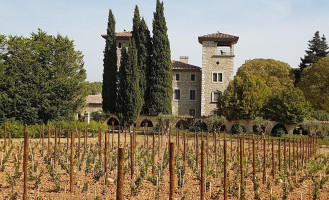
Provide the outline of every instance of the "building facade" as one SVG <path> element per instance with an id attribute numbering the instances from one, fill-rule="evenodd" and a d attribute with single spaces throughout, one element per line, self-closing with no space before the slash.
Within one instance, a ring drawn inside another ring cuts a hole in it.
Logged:
<path id="1" fill-rule="evenodd" d="M 188 56 L 181 56 L 179 61 L 172 60 L 173 70 L 173 77 L 172 84 L 173 88 L 172 111 L 173 115 L 186 115 L 199 117 L 202 116 L 207 116 L 216 114 L 216 105 L 218 98 L 222 95 L 223 91 L 228 87 L 229 81 L 233 79 L 234 74 L 234 46 L 238 41 L 239 37 L 218 32 L 201 36 L 197 38 L 202 47 L 202 67 L 195 66 L 188 63 Z M 132 37 L 131 32 L 118 32 L 116 35 L 118 61 L 117 64 L 119 70 L 121 55 L 121 48 L 129 46 L 130 38 Z M 105 40 L 108 35 L 102 35 Z"/>

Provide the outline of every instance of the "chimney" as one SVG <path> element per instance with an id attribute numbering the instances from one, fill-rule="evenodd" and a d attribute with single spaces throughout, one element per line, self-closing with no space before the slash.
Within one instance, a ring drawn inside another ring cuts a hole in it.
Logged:
<path id="1" fill-rule="evenodd" d="M 180 62 L 182 62 L 188 64 L 188 61 L 189 57 L 187 56 L 180 56 Z"/>

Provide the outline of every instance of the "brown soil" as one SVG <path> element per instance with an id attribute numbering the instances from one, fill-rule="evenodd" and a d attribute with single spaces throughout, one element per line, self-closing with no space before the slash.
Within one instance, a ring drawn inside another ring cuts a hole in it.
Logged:
<path id="1" fill-rule="evenodd" d="M 104 175 L 97 182 L 93 177 L 93 163 L 91 172 L 86 174 L 85 169 L 86 155 L 82 163 L 81 170 L 78 170 L 77 159 L 75 161 L 74 189 L 72 193 L 69 190 L 70 183 L 69 174 L 58 163 L 55 170 L 58 175 L 60 183 L 60 190 L 56 189 L 55 181 L 50 175 L 40 153 L 42 149 L 47 156 L 47 138 L 43 148 L 39 139 L 30 139 L 30 156 L 31 154 L 31 148 L 34 152 L 34 162 L 39 164 L 36 172 L 31 173 L 35 176 L 43 169 L 44 172 L 41 178 L 41 183 L 39 189 L 34 188 L 35 181 L 28 181 L 28 199 L 37 199 L 38 195 L 44 199 L 93 199 L 97 196 L 101 199 L 116 199 L 116 167 L 109 172 L 110 182 L 108 186 L 104 186 Z M 150 182 L 147 177 L 152 175 L 152 166 L 150 165 L 136 195 L 131 195 L 131 183 L 129 163 L 131 159 L 127 159 L 125 165 L 127 166 L 124 182 L 124 199 L 142 200 L 147 199 L 168 199 L 169 195 L 169 169 L 168 165 L 164 170 L 162 178 L 159 182 L 160 190 L 157 194 L 157 187 Z M 212 186 L 206 192 L 205 199 L 223 199 L 223 165 L 214 166 L 214 153 L 212 137 L 209 137 L 209 144 L 208 151 L 209 161 L 208 167 L 214 171 L 209 173 L 206 180 Z M 182 188 L 176 187 L 175 196 L 178 199 L 200 199 L 200 182 L 193 170 L 186 164 L 184 180 L 185 178 L 185 183 Z M 314 183 L 310 177 L 301 182 L 293 183 L 295 179 L 300 180 L 303 175 L 307 172 L 306 168 L 298 171 L 296 177 L 289 175 L 289 179 L 293 188 L 289 193 L 289 199 L 312 199 L 314 188 Z M 232 146 L 232 152 L 230 151 L 231 145 L 230 141 L 227 142 L 228 152 L 228 158 L 229 180 L 232 186 L 236 186 L 236 188 L 231 189 L 228 195 L 229 199 L 238 199 L 240 179 L 238 174 L 239 165 L 237 153 L 236 138 Z M 18 152 L 18 146 L 22 143 L 21 139 L 13 139 L 13 149 L 9 158 L 5 165 L 4 172 L 0 172 L 0 199 L 7 199 L 11 191 L 11 187 L 6 180 L 6 172 L 13 176 L 15 171 L 14 160 Z M 252 153 L 251 148 L 246 140 L 245 145 L 245 160 L 249 160 L 245 164 L 245 169 L 247 169 L 245 195 L 245 199 L 254 199 L 255 196 L 252 179 Z M 271 171 L 272 166 L 271 159 L 271 149 L 266 145 L 267 150 L 266 161 L 269 165 L 266 169 L 266 179 L 270 182 L 272 190 L 278 200 L 283 198 L 283 184 L 280 179 L 277 181 L 272 178 Z M 259 186 L 258 190 L 260 199 L 270 199 L 270 193 L 267 188 L 267 184 L 262 184 L 263 171 L 262 173 L 263 152 L 259 143 L 258 150 L 256 154 L 260 161 L 256 166 Z M 23 189 L 23 173 L 16 181 L 16 185 L 12 190 L 18 194 L 17 199 L 22 199 Z M 326 182 L 320 192 L 320 200 L 329 199 L 329 182 Z M 66 148 L 66 139 L 62 138 L 60 148 L 61 152 L 58 157 L 66 164 L 65 154 Z M 189 157 L 195 155 L 194 144 L 194 138 L 189 138 L 188 145 L 189 152 L 187 153 Z M 155 159 L 156 163 L 160 163 L 163 151 L 167 144 L 168 139 L 165 135 L 163 138 L 163 145 L 160 156 L 160 161 L 156 150 Z M 140 149 L 144 149 L 145 140 L 144 136 L 138 136 L 137 142 L 138 146 L 136 156 L 140 155 L 139 147 L 144 146 Z M 223 159 L 223 140 L 221 143 L 217 142 L 217 151 L 218 161 Z M 115 146 L 112 151 L 110 136 L 109 151 L 109 155 L 115 157 L 117 149 L 117 136 L 116 134 L 114 142 Z M 328 163 L 324 168 L 313 174 L 317 179 L 324 176 Z M 183 147 L 182 138 L 180 144 L 179 160 L 181 167 L 183 164 L 182 153 Z M 136 157 L 134 182 L 139 175 L 139 166 Z M 320 149 L 320 154 L 329 154 L 329 147 L 323 146 Z M 97 142 L 96 138 L 88 138 L 88 145 L 93 144 L 92 150 Z M 152 155 L 152 137 L 149 137 L 149 154 Z M 127 158 L 130 141 L 127 133 L 126 154 Z M 87 181 L 89 183 L 87 192 L 82 192 L 82 188 Z M 3 141 L 0 146 L 0 156 L 4 157 Z M 81 148 L 80 157 L 82 157 L 83 147 L 83 138 L 81 138 Z M 19 171 L 22 172 L 22 164 L 23 160 L 21 157 Z M 121 141 L 123 147 L 124 139 L 122 136 Z M 158 137 L 156 137 L 156 147 L 158 143 Z M 275 150 L 277 161 L 277 145 Z M 52 147 L 55 140 L 51 139 Z M 293 161 L 291 149 L 291 164 Z M 144 157 L 140 162 L 144 164 Z M 158 177 L 158 171 L 156 171 L 156 177 Z M 99 158 L 97 152 L 95 157 Z M 176 186 L 178 181 L 176 175 Z M 172 142 L 176 142 L 173 137 Z M 199 164 L 201 155 L 199 155 Z M 291 169 L 294 169 L 293 163 Z M 7 144 L 7 152 L 9 147 Z"/>

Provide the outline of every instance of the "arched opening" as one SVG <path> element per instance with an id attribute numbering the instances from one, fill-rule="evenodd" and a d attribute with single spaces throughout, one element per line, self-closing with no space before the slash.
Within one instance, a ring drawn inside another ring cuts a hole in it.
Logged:
<path id="1" fill-rule="evenodd" d="M 308 131 L 304 129 L 302 125 L 297 126 L 293 131 L 293 134 L 296 135 L 308 135 Z"/>
<path id="2" fill-rule="evenodd" d="M 236 123 L 232 125 L 231 129 L 231 133 L 233 134 L 237 134 L 246 133 L 247 131 L 246 127 L 239 123 Z"/>
<path id="3" fill-rule="evenodd" d="M 122 43 L 120 42 L 119 41 L 118 46 L 119 49 L 122 48 Z"/>
<path id="4" fill-rule="evenodd" d="M 140 125 L 140 127 L 145 127 L 147 121 L 147 127 L 153 127 L 153 125 L 152 121 L 148 119 L 144 119 L 144 121 L 143 119 Z"/>
<path id="5" fill-rule="evenodd" d="M 107 125 L 110 126 L 112 126 L 112 122 L 114 121 L 114 126 L 118 126 L 119 125 L 119 121 L 114 117 L 112 117 L 107 121 Z"/>
<path id="6" fill-rule="evenodd" d="M 182 119 L 178 121 L 175 126 L 177 128 L 181 128 L 181 125 L 183 129 L 187 129 L 188 127 L 188 123 L 184 120 Z"/>
<path id="7" fill-rule="evenodd" d="M 220 129 L 220 132 L 227 132 L 227 128 L 225 124 L 223 124 Z"/>
<path id="8" fill-rule="evenodd" d="M 261 135 L 262 132 L 265 132 L 265 126 L 260 125 L 262 126 L 259 127 L 258 125 L 253 125 L 252 130 L 254 134 Z"/>
<path id="9" fill-rule="evenodd" d="M 271 136 L 278 137 L 282 136 L 280 135 L 288 134 L 288 132 L 284 125 L 280 124 L 276 124 L 272 129 L 271 132 Z"/>
<path id="10" fill-rule="evenodd" d="M 203 121 L 202 120 L 198 120 L 198 121 L 193 124 L 195 125 L 190 126 L 189 129 L 191 132 L 198 131 L 196 132 L 201 132 L 201 130 L 205 132 L 205 131 L 209 130 L 207 128 L 207 124 Z"/>

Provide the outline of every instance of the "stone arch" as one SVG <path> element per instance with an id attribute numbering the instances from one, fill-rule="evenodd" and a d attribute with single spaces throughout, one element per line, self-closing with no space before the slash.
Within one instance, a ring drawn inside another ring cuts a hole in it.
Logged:
<path id="1" fill-rule="evenodd" d="M 282 133 L 287 134 L 288 134 L 288 131 L 284 124 L 280 123 L 277 123 L 277 124 L 273 126 L 270 132 L 271 136 L 278 136 L 278 137 L 282 135 Z"/>
<path id="2" fill-rule="evenodd" d="M 181 126 L 182 125 L 184 129 L 187 129 L 188 128 L 188 124 L 186 120 L 182 119 L 181 119 L 175 124 L 175 128 L 180 128 Z"/>
<path id="3" fill-rule="evenodd" d="M 194 129 L 197 131 L 202 131 L 200 130 L 204 131 L 208 131 L 208 127 L 207 123 L 203 120 L 202 119 L 198 119 L 193 125 Z"/>
<path id="4" fill-rule="evenodd" d="M 154 127 L 154 125 L 151 119 L 148 119 L 146 118 L 142 120 L 139 125 L 141 127 L 145 127 L 147 121 L 147 123 L 148 127 L 147 125 L 148 128 L 153 127 Z"/>
<path id="5" fill-rule="evenodd" d="M 112 117 L 109 118 L 106 123 L 107 123 L 108 126 L 112 126 L 112 121 L 114 121 L 114 126 L 118 126 L 119 125 L 119 121 L 117 117 L 112 116 Z"/>

